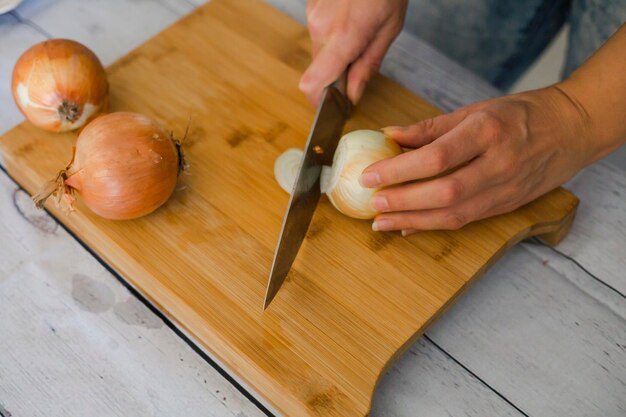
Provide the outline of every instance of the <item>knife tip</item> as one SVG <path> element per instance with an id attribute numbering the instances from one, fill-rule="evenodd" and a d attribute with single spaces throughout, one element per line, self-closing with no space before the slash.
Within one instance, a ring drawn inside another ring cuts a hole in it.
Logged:
<path id="1" fill-rule="evenodd" d="M 263 311 L 267 310 L 267 309 L 275 297 L 276 295 L 276 291 L 272 291 L 269 287 L 265 295 L 263 307 Z"/>

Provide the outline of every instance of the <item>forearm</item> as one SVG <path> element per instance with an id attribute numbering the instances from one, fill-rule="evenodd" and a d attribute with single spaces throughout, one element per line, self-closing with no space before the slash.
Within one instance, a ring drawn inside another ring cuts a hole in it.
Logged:
<path id="1" fill-rule="evenodd" d="M 578 110 L 579 116 L 585 127 L 581 134 L 585 135 L 587 140 L 590 162 L 598 159 L 616 149 L 626 141 L 626 23 L 588 60 L 567 79 L 555 86 L 567 96 Z"/>

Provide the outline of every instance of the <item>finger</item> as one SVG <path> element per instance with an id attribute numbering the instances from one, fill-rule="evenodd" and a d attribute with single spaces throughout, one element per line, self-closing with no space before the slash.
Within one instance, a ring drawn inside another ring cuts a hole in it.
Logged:
<path id="1" fill-rule="evenodd" d="M 487 194 L 483 193 L 479 195 L 453 207 L 402 212 L 386 213 L 381 214 L 376 217 L 372 225 L 373 231 L 389 231 L 410 229 L 419 230 L 456 230 L 472 222 L 498 213 L 494 207 L 494 197 Z"/>
<path id="2" fill-rule="evenodd" d="M 390 213 L 382 214 L 376 217 L 372 225 L 372 230 L 377 231 L 392 231 L 409 229 L 418 230 L 455 230 L 467 224 L 470 220 L 461 213 L 454 213 L 447 209 L 435 209 L 431 210 L 425 210 L 409 212 Z"/>
<path id="3" fill-rule="evenodd" d="M 407 237 L 411 235 L 416 233 L 418 231 L 415 229 L 403 229 L 402 231 L 401 229 L 401 234 L 403 237 Z"/>
<path id="4" fill-rule="evenodd" d="M 455 230 L 469 223 L 510 212 L 518 208 L 546 192 L 542 190 L 537 190 L 520 197 L 520 191 L 509 184 L 504 183 L 495 187 L 487 189 L 475 196 L 457 205 L 450 207 L 426 210 L 386 213 L 381 214 L 376 217 L 372 227 L 376 231 L 411 230 Z"/>
<path id="5" fill-rule="evenodd" d="M 303 91 L 314 105 L 318 105 L 324 88 L 336 80 L 345 69 L 360 53 L 360 46 L 357 34 L 352 34 L 348 36 L 333 36 L 322 46 L 317 55 L 300 80 L 299 88 Z"/>
<path id="6" fill-rule="evenodd" d="M 477 140 L 479 128 L 476 123 L 467 123 L 463 120 L 458 126 L 431 143 L 420 148 L 375 163 L 366 168 L 361 176 L 360 181 L 363 186 L 371 188 L 399 184 L 404 182 L 432 177 L 459 166 L 469 161 L 484 152 L 486 146 Z"/>
<path id="7" fill-rule="evenodd" d="M 353 104 L 357 104 L 364 92 L 367 83 L 378 71 L 388 49 L 397 34 L 396 28 L 390 25 L 382 29 L 372 41 L 363 54 L 354 61 L 351 66 L 348 78 L 348 97 Z"/>
<path id="8" fill-rule="evenodd" d="M 487 159 L 479 157 L 467 165 L 448 175 L 427 181 L 402 185 L 397 187 L 384 189 L 375 194 L 371 203 L 374 209 L 381 212 L 402 211 L 409 211 L 451 207 L 479 194 L 485 190 L 499 185 L 502 181 L 500 176 L 489 175 L 493 171 L 489 168 L 492 163 Z"/>
<path id="9" fill-rule="evenodd" d="M 384 134 L 392 139 L 401 146 L 406 147 L 416 148 L 430 143 L 451 130 L 466 118 L 467 112 L 459 110 L 457 111 L 421 121 L 412 125 L 406 126 L 393 126 L 382 128 Z"/>

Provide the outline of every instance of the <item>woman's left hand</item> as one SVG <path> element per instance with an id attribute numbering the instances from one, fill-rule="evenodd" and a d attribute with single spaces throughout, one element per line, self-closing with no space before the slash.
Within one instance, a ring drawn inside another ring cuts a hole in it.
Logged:
<path id="1" fill-rule="evenodd" d="M 383 129 L 385 134 L 404 147 L 413 149 L 396 157 L 378 162 L 365 169 L 361 177 L 362 185 L 368 187 L 386 187 L 376 193 L 371 202 L 374 208 L 383 213 L 376 217 L 372 227 L 378 231 L 402 230 L 405 236 L 417 230 L 444 229 L 456 229 L 477 220 L 511 211 L 554 189 L 575 175 L 578 170 L 599 157 L 589 134 L 589 119 L 584 110 L 557 85 L 541 90 L 503 97 L 474 104 L 450 113 L 406 127 L 391 127 Z"/>

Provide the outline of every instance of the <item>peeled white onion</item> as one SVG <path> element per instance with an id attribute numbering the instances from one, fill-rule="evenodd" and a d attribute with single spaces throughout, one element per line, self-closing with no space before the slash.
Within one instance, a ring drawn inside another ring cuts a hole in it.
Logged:
<path id="1" fill-rule="evenodd" d="M 379 189 L 362 187 L 359 180 L 364 169 L 375 162 L 396 156 L 402 153 L 400 146 L 379 131 L 365 130 L 357 130 L 344 135 L 339 143 L 333 159 L 333 164 L 328 173 L 324 191 L 337 210 L 350 217 L 362 219 L 369 219 L 375 217 L 378 213 L 371 205 L 371 200 L 374 194 Z"/>
<path id="2" fill-rule="evenodd" d="M 357 130 L 344 135 L 340 140 L 334 155 L 332 166 L 324 166 L 321 173 L 320 184 L 321 192 L 326 194 L 335 208 L 347 216 L 362 219 L 369 219 L 375 217 L 378 213 L 371 205 L 371 199 L 378 189 L 362 187 L 359 181 L 360 176 L 365 168 L 378 161 L 396 156 L 402 153 L 400 146 L 379 131 L 365 130 Z M 302 151 L 293 148 L 284 152 L 275 162 L 275 176 L 280 186 L 287 192 L 292 192 L 293 186 L 302 155 Z"/>
<path id="3" fill-rule="evenodd" d="M 280 187 L 288 193 L 292 192 L 302 157 L 304 151 L 294 148 L 290 148 L 281 154 L 276 160 L 274 166 L 274 175 Z"/>
<path id="4" fill-rule="evenodd" d="M 86 47 L 74 41 L 62 39 L 52 39 L 32 46 L 19 58 L 13 70 L 12 89 L 14 100 L 25 117 L 35 125 L 46 130 L 56 132 L 68 131 L 80 128 L 107 108 L 109 88 L 104 68 L 94 53 Z"/>

